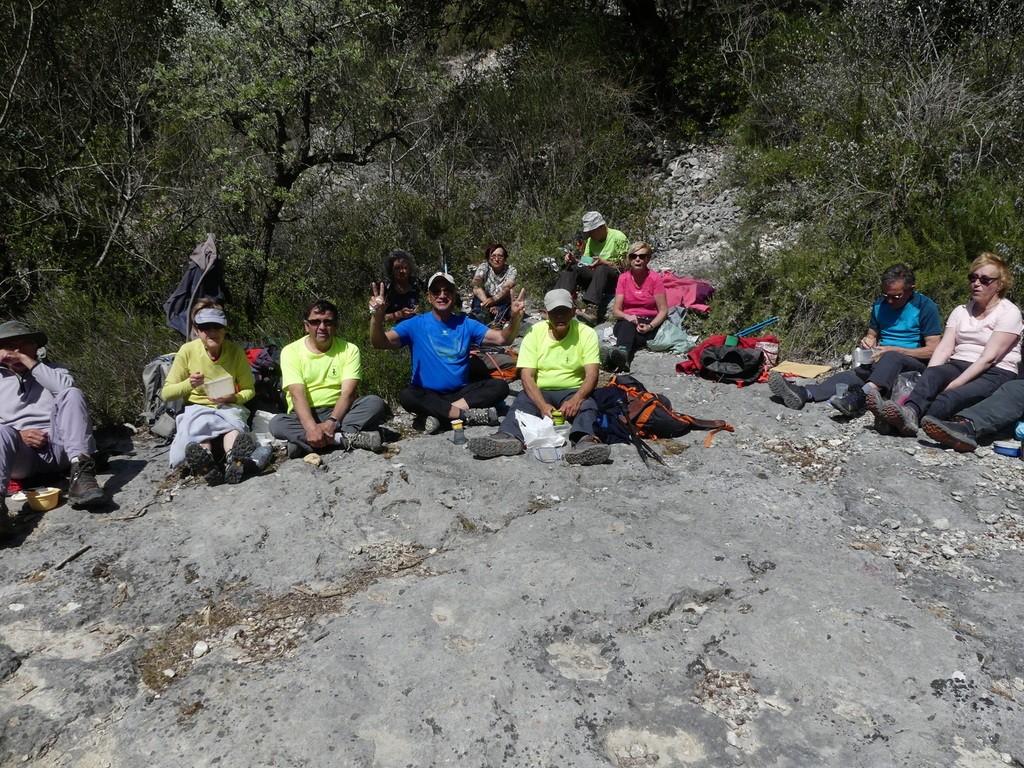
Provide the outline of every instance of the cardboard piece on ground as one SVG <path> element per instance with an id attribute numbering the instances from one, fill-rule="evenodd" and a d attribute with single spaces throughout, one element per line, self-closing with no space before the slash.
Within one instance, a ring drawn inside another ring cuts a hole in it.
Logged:
<path id="1" fill-rule="evenodd" d="M 772 369 L 773 372 L 786 373 L 790 373 L 805 378 L 815 378 L 832 370 L 831 366 L 807 364 L 787 360 L 780 363 Z"/>

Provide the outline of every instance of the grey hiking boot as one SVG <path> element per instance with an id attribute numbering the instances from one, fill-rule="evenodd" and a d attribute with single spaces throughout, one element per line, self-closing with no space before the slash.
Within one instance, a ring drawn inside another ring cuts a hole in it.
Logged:
<path id="1" fill-rule="evenodd" d="M 216 463 L 212 455 L 203 446 L 196 442 L 191 442 L 186 445 L 185 452 L 185 462 L 191 474 L 197 477 L 202 477 L 215 468 Z"/>
<path id="2" fill-rule="evenodd" d="M 416 416 L 413 421 L 413 428 L 419 430 L 425 434 L 432 435 L 438 433 L 441 428 L 441 423 L 439 419 L 433 416 Z"/>
<path id="3" fill-rule="evenodd" d="M 497 426 L 499 422 L 496 409 L 492 408 L 468 408 L 462 410 L 460 416 L 465 426 Z"/>
<path id="4" fill-rule="evenodd" d="M 590 326 L 594 326 L 598 324 L 598 308 L 594 305 L 586 304 L 582 310 L 578 311 L 576 316 L 579 321 Z"/>
<path id="5" fill-rule="evenodd" d="M 343 433 L 336 433 L 335 437 L 340 447 L 347 451 L 358 449 L 370 451 L 376 453 L 381 453 L 384 449 L 383 441 L 379 431 L 359 431 L 361 432 Z"/>
<path id="6" fill-rule="evenodd" d="M 489 436 L 469 438 L 468 447 L 471 453 L 477 458 L 486 459 L 501 456 L 514 456 L 522 454 L 525 449 L 524 444 L 514 436 L 504 432 L 498 432 Z"/>
<path id="7" fill-rule="evenodd" d="M 898 430 L 903 436 L 915 436 L 918 431 L 918 415 L 914 410 L 906 406 L 902 406 L 891 400 L 886 400 L 881 407 L 881 413 L 888 423 Z"/>
<path id="8" fill-rule="evenodd" d="M 921 422 L 921 426 L 925 433 L 933 440 L 941 444 L 951 447 L 958 452 L 967 453 L 975 451 L 978 447 L 977 436 L 973 425 L 969 420 L 962 417 L 955 417 L 950 420 L 940 420 L 931 416 L 925 416 Z"/>
<path id="9" fill-rule="evenodd" d="M 238 484 L 244 478 L 246 466 L 248 461 L 258 446 L 258 442 L 251 433 L 243 433 L 238 435 L 227 456 L 224 473 L 224 479 L 229 484 Z"/>
<path id="10" fill-rule="evenodd" d="M 586 435 L 577 441 L 574 447 L 564 452 L 563 457 L 568 464 L 584 466 L 602 464 L 610 458 L 610 446 L 601 442 L 595 435 Z"/>
<path id="11" fill-rule="evenodd" d="M 780 373 L 772 371 L 769 375 L 768 385 L 772 394 L 780 399 L 787 408 L 799 410 L 803 408 L 806 403 L 810 401 L 810 397 L 804 387 L 792 384 Z"/>
<path id="12" fill-rule="evenodd" d="M 76 509 L 84 509 L 91 508 L 104 503 L 106 498 L 95 477 L 95 462 L 91 456 L 84 454 L 72 460 L 68 498 L 71 506 Z"/>

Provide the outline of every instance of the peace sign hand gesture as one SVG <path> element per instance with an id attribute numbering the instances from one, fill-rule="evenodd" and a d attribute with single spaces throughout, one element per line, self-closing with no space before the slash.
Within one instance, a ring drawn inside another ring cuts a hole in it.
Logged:
<path id="1" fill-rule="evenodd" d="M 520 318 L 523 314 L 525 310 L 525 288 L 522 288 L 516 298 L 511 303 L 511 315 L 516 318 Z"/>
<path id="2" fill-rule="evenodd" d="M 383 310 L 387 306 L 386 291 L 386 287 L 384 282 L 377 283 L 373 282 L 371 286 L 372 293 L 369 305 L 371 313 L 376 313 Z"/>

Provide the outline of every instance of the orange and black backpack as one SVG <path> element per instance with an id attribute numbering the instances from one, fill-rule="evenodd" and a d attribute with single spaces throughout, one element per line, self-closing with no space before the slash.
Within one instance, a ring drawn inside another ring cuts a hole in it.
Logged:
<path id="1" fill-rule="evenodd" d="M 719 431 L 735 431 L 732 426 L 721 420 L 705 420 L 674 411 L 671 402 L 665 395 L 649 392 L 639 380 L 627 375 L 615 375 L 607 386 L 595 391 L 594 395 L 603 413 L 613 414 L 617 411 L 622 411 L 641 438 L 673 438 L 687 434 L 691 429 L 709 430 L 708 444 L 712 435 Z M 611 431 L 608 442 L 615 442 L 614 437 L 625 437 L 616 433 L 626 431 L 621 424 L 615 426 L 613 418 L 601 421 L 607 424 Z"/>

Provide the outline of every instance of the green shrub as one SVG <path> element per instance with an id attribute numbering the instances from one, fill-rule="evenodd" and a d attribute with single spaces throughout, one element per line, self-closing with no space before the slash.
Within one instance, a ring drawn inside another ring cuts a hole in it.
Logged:
<path id="1" fill-rule="evenodd" d="M 145 364 L 156 355 L 174 352 L 180 345 L 180 338 L 147 308 L 124 304 L 115 305 L 105 299 L 90 297 L 81 285 L 66 280 L 37 296 L 26 321 L 48 335 L 48 360 L 68 367 L 74 375 L 77 386 L 84 391 L 97 427 L 135 421 L 144 407 L 141 374 Z"/>

